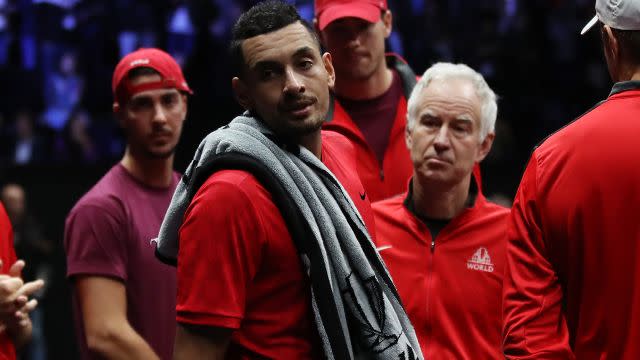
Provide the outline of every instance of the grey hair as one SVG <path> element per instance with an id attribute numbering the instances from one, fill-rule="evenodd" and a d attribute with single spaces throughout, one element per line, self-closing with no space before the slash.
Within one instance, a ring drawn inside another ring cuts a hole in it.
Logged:
<path id="1" fill-rule="evenodd" d="M 433 65 L 425 71 L 421 78 L 417 83 L 412 91 L 408 101 L 407 110 L 407 129 L 411 130 L 415 123 L 415 117 L 418 98 L 424 89 L 434 80 L 450 79 L 451 78 L 466 79 L 470 81 L 474 87 L 476 94 L 481 102 L 481 114 L 480 141 L 484 141 L 488 134 L 494 132 L 497 115 L 497 96 L 487 83 L 481 74 L 464 64 L 457 64 L 440 62 Z"/>

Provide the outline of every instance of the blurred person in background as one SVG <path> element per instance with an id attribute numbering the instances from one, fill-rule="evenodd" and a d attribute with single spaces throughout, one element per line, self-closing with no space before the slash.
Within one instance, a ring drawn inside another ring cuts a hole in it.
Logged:
<path id="1" fill-rule="evenodd" d="M 4 205 L 13 229 L 14 244 L 17 255 L 30 265 L 22 272 L 22 276 L 25 281 L 33 281 L 37 279 L 41 279 L 50 284 L 52 268 L 51 257 L 54 251 L 52 243 L 44 236 L 39 223 L 28 210 L 27 201 L 24 188 L 20 184 L 10 183 L 3 186 L 0 192 L 0 200 Z M 44 307 L 39 306 L 31 313 L 32 327 L 32 339 L 26 351 L 29 360 L 39 360 L 46 359 L 46 342 L 44 336 Z M 41 305 L 46 301 L 46 294 L 47 286 L 33 294 Z"/>
<path id="2" fill-rule="evenodd" d="M 412 172 L 411 161 L 404 141 L 407 99 L 416 82 L 416 76 L 403 59 L 394 55 L 385 55 L 385 40 L 390 36 L 392 29 L 392 12 L 388 9 L 386 0 L 315 0 L 315 25 L 323 45 L 331 55 L 336 74 L 333 100 L 323 128 L 341 133 L 353 143 L 358 163 L 358 172 L 370 200 L 376 201 L 404 192 Z"/>
<path id="3" fill-rule="evenodd" d="M 373 204 L 378 251 L 388 267 L 418 337 L 425 359 L 497 359 L 501 357 L 501 302 L 508 209 L 488 201 L 483 194 L 479 173 L 474 170 L 490 151 L 495 137 L 494 131 L 497 114 L 496 96 L 481 74 L 463 64 L 437 63 L 428 69 L 418 82 L 409 99 L 405 139 L 413 164 L 413 175 L 405 194 Z"/>
<path id="4" fill-rule="evenodd" d="M 14 137 L 10 139 L 10 143 L 8 151 L 10 157 L 9 162 L 17 165 L 40 164 L 46 160 L 48 150 L 44 139 L 37 131 L 32 112 L 25 110 L 21 110 L 16 114 L 14 126 Z"/>
<path id="5" fill-rule="evenodd" d="M 596 15 L 582 30 L 583 34 L 594 26 L 600 33 L 604 55 L 611 78 L 615 83 L 607 99 L 597 104 L 577 119 L 549 137 L 533 151 L 514 200 L 507 242 L 503 308 L 504 355 L 509 359 L 611 359 L 628 360 L 640 358 L 640 293 L 637 286 L 640 273 L 640 175 L 638 137 L 640 133 L 640 0 L 595 0 Z"/>
<path id="6" fill-rule="evenodd" d="M 10 48 L 11 43 L 15 37 L 15 33 L 10 25 L 11 13 L 15 11 L 14 7 L 10 0 L 0 0 L 0 69 L 6 66 L 9 60 Z"/>
<path id="7" fill-rule="evenodd" d="M 13 237 L 12 228 L 4 207 L 0 202 L 0 360 L 16 360 L 16 349 L 20 349 L 30 340 L 32 332 L 32 325 L 29 314 L 37 307 L 38 303 L 36 299 L 29 299 L 32 295 L 44 286 L 44 280 L 25 282 L 21 279 L 21 272 L 25 266 L 25 262 L 17 259 L 13 246 Z"/>
<path id="8" fill-rule="evenodd" d="M 65 247 L 67 258 L 67 275 L 72 285 L 72 294 L 79 345 L 82 359 L 102 358 L 171 359 L 175 329 L 176 269 L 158 262 L 149 240 L 155 238 L 179 179 L 179 174 L 173 171 L 174 154 L 187 113 L 187 96 L 191 91 L 179 66 L 172 57 L 163 51 L 152 48 L 138 50 L 122 58 L 116 67 L 113 75 L 112 88 L 114 98 L 113 111 L 126 136 L 127 144 L 123 158 L 87 193 L 80 199 L 68 215 L 65 226 Z"/>
<path id="9" fill-rule="evenodd" d="M 186 62 L 192 54 L 196 42 L 195 26 L 191 16 L 189 5 L 186 0 L 173 0 L 171 4 L 175 7 L 170 11 L 166 25 L 167 33 L 167 50 L 176 60 L 180 66 L 184 66 Z"/>
<path id="10" fill-rule="evenodd" d="M 27 19 L 29 29 L 23 29 L 28 32 L 34 32 L 37 49 L 31 49 L 36 57 L 37 65 L 42 72 L 45 80 L 59 68 L 60 61 L 72 46 L 72 42 L 76 34 L 75 21 L 69 22 L 73 7 L 84 0 L 19 0 L 22 6 L 26 6 L 25 10 L 32 14 L 27 14 L 23 13 Z"/>
<path id="11" fill-rule="evenodd" d="M 147 48 L 157 46 L 158 40 L 158 34 L 164 29 L 162 25 L 165 18 L 163 11 L 167 2 L 154 0 L 114 0 L 113 5 L 115 8 L 115 20 L 117 35 L 116 33 L 121 58 L 139 48 Z"/>
<path id="12" fill-rule="evenodd" d="M 56 71 L 46 75 L 45 79 L 44 96 L 45 108 L 42 117 L 43 124 L 55 132 L 60 133 L 64 128 L 73 111 L 79 104 L 84 93 L 84 78 L 77 68 L 77 54 L 69 51 L 62 54 L 59 60 L 59 65 Z"/>
<path id="13" fill-rule="evenodd" d="M 71 114 L 69 119 L 66 124 L 62 134 L 57 137 L 55 147 L 57 161 L 70 162 L 74 164 L 94 164 L 99 158 L 99 149 L 92 133 L 92 118 L 88 111 L 82 108 L 77 108 Z"/>

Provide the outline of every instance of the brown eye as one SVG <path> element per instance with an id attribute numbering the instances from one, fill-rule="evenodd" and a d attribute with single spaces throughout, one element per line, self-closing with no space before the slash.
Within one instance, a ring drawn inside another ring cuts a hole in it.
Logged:
<path id="1" fill-rule="evenodd" d="M 265 68 L 260 71 L 260 79 L 266 81 L 273 79 L 277 77 L 278 73 L 275 69 L 271 68 Z"/>
<path id="2" fill-rule="evenodd" d="M 135 98 L 131 100 L 129 104 L 129 108 L 134 111 L 139 111 L 147 109 L 153 106 L 150 99 L 146 97 L 141 97 L 139 98 Z"/>
<path id="3" fill-rule="evenodd" d="M 427 127 L 431 128 L 435 127 L 439 127 L 440 123 L 439 119 L 435 117 L 431 116 L 424 116 L 421 123 Z"/>
<path id="4" fill-rule="evenodd" d="M 460 133 L 467 133 L 471 131 L 471 127 L 470 123 L 466 122 L 456 122 L 452 127 L 455 132 Z"/>
<path id="5" fill-rule="evenodd" d="M 163 105 L 168 106 L 172 106 L 178 103 L 178 95 L 176 94 L 169 94 L 162 97 L 162 101 Z"/>
<path id="6" fill-rule="evenodd" d="M 300 67 L 305 70 L 306 70 L 310 69 L 313 65 L 313 62 L 309 60 L 305 60 L 300 63 Z"/>

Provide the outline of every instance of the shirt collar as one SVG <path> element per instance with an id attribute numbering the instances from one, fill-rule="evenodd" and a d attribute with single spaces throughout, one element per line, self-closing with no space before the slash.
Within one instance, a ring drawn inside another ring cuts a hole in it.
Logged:
<path id="1" fill-rule="evenodd" d="M 415 206 L 413 199 L 413 188 L 412 184 L 414 179 L 412 178 L 409 183 L 408 189 L 406 197 L 404 201 L 404 205 L 411 214 L 425 223 L 425 220 L 432 220 L 425 217 L 417 212 Z M 472 177 L 470 183 L 469 192 L 468 196 L 465 202 L 465 208 L 472 208 L 475 204 L 478 197 L 478 187 L 475 179 L 472 174 Z"/>
<path id="2" fill-rule="evenodd" d="M 634 90 L 639 90 L 640 88 L 640 80 L 628 80 L 630 81 L 626 81 L 618 82 L 614 84 L 610 93 L 609 96 L 612 96 L 625 91 Z"/>

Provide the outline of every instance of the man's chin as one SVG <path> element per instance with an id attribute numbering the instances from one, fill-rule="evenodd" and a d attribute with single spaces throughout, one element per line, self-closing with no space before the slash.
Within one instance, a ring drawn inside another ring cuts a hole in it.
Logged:
<path id="1" fill-rule="evenodd" d="M 436 184 L 443 184 L 452 182 L 452 176 L 442 169 L 428 169 L 420 171 L 420 177 L 425 181 Z"/>
<path id="2" fill-rule="evenodd" d="M 368 64 L 364 64 L 360 61 L 349 65 L 349 66 L 345 67 L 345 71 L 341 71 L 337 73 L 337 77 L 345 79 L 358 80 L 363 80 L 367 79 L 371 77 L 375 71 L 368 68 Z"/>
<path id="3" fill-rule="evenodd" d="M 175 146 L 168 149 L 148 149 L 147 153 L 150 158 L 159 159 L 166 159 L 174 155 L 175 151 Z"/>
<path id="4" fill-rule="evenodd" d="M 293 129 L 292 129 L 295 134 L 299 136 L 303 136 L 310 135 L 320 130 L 322 126 L 323 122 L 323 120 L 319 121 L 316 120 L 312 121 L 307 121 L 300 126 Z"/>

